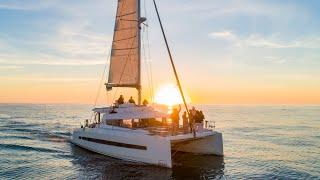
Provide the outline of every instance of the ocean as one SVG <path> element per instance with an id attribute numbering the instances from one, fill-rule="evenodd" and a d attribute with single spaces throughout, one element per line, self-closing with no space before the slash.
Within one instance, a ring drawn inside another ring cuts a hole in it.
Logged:
<path id="1" fill-rule="evenodd" d="M 181 153 L 175 154 L 173 168 L 169 169 L 111 158 L 88 151 L 71 144 L 69 140 L 73 129 L 79 127 L 84 120 L 90 118 L 92 106 L 86 105 L 14 104 L 0 104 L 0 179 L 320 179 L 320 106 L 262 106 L 244 105 L 240 106 L 230 105 L 198 105 L 197 107 L 204 111 L 206 119 L 215 123 L 215 129 L 223 133 L 225 157 L 220 157 L 208 155 L 194 155 Z"/>

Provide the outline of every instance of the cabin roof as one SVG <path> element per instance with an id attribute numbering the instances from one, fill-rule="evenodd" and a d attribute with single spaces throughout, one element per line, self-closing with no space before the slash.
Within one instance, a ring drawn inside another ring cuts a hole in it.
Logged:
<path id="1" fill-rule="evenodd" d="M 128 105 L 124 104 L 126 105 L 121 105 L 120 107 L 114 108 L 114 113 L 110 112 L 112 111 L 112 107 L 94 108 L 93 110 L 94 112 L 98 112 L 103 114 L 102 119 L 105 120 L 109 120 L 128 119 L 138 119 L 157 118 L 168 118 L 170 115 L 166 113 L 155 110 L 153 107 L 148 106 L 144 106 Z"/>

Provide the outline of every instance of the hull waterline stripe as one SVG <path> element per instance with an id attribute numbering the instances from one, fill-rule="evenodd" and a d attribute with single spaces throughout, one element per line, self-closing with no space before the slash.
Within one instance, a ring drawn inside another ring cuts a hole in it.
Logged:
<path id="1" fill-rule="evenodd" d="M 130 144 L 123 143 L 111 141 L 99 139 L 92 138 L 79 136 L 79 140 L 80 139 L 88 141 L 97 143 L 102 144 L 108 145 L 121 147 L 135 149 L 143 150 L 147 150 L 147 147 L 145 146 Z"/>

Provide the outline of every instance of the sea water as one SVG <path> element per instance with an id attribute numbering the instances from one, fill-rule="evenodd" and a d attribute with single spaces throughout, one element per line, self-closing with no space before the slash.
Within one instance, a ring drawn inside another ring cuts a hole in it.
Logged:
<path id="1" fill-rule="evenodd" d="M 75 146 L 69 142 L 70 137 L 73 129 L 81 126 L 86 119 L 90 119 L 92 106 L 86 105 L 15 104 L 0 104 L 0 179 L 71 179 L 75 178 L 80 179 L 250 179 L 320 179 L 320 106 L 266 106 L 200 105 L 196 107 L 202 109 L 206 118 L 215 130 L 222 132 L 224 141 L 224 158 L 210 155 L 194 155 L 182 153 L 175 153 L 174 158 L 173 169 L 164 168 L 116 159 L 94 153 Z"/>

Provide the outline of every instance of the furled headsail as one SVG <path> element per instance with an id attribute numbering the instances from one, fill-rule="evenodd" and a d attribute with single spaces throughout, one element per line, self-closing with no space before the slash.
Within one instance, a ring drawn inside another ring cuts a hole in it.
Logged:
<path id="1" fill-rule="evenodd" d="M 140 84 L 140 28 L 139 28 L 141 21 L 139 7 L 139 0 L 118 0 L 118 4 L 115 25 L 112 46 L 109 72 L 108 81 L 106 84 L 108 90 L 110 90 L 114 87 L 132 87 L 139 88 Z"/>

